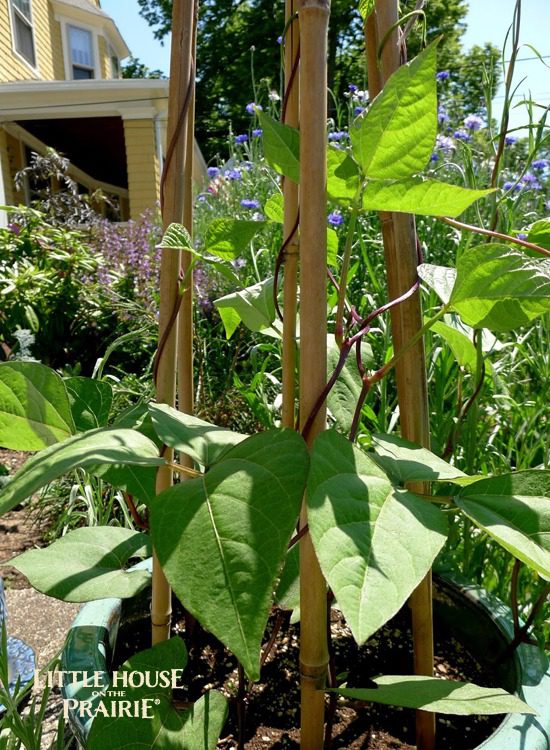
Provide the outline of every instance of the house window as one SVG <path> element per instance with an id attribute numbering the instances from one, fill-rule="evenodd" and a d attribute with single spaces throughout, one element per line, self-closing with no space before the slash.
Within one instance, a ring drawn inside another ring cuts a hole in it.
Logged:
<path id="1" fill-rule="evenodd" d="M 34 46 L 33 29 L 31 11 L 31 0 L 11 0 L 15 50 L 29 63 L 34 67 L 36 63 Z"/>
<path id="2" fill-rule="evenodd" d="M 109 55 L 111 67 L 111 78 L 116 79 L 121 78 L 121 70 L 120 61 L 116 53 L 113 48 L 109 44 Z"/>
<path id="3" fill-rule="evenodd" d="M 68 26 L 71 71 L 73 79 L 93 79 L 95 75 L 94 61 L 92 41 L 92 33 L 88 30 L 72 26 Z"/>

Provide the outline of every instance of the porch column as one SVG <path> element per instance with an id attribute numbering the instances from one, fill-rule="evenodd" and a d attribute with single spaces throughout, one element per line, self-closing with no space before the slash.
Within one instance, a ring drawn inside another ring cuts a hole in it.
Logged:
<path id="1" fill-rule="evenodd" d="M 160 170 L 155 132 L 155 123 L 153 118 L 123 118 L 127 165 L 130 212 L 130 218 L 135 220 L 147 209 L 156 209 L 159 199 Z"/>

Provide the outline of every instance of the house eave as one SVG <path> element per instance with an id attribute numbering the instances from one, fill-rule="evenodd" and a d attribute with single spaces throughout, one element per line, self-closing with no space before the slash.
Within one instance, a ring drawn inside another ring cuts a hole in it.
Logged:
<path id="1" fill-rule="evenodd" d="M 21 119 L 44 119 L 53 117 L 116 116 L 127 118 L 166 116 L 168 101 L 168 80 L 160 79 L 114 79 L 108 80 L 50 81 L 24 81 L 4 83 L 0 84 L 0 122 L 9 122 Z"/>

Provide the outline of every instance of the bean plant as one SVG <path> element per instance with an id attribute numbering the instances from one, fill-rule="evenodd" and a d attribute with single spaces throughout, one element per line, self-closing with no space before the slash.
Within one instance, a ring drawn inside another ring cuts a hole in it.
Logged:
<path id="1" fill-rule="evenodd" d="M 405 353 L 430 331 L 439 334 L 480 372 L 484 337 L 524 330 L 550 310 L 549 221 L 534 222 L 523 238 L 478 226 L 483 241 L 467 241 L 453 267 L 420 262 L 419 279 L 403 296 L 368 309 L 369 299 L 352 299 L 351 249 L 362 242 L 361 229 L 374 212 L 394 212 L 434 218 L 470 236 L 471 224 L 457 220 L 465 211 L 474 216 L 502 217 L 509 196 L 499 197 L 495 185 L 466 187 L 437 179 L 434 167 L 438 130 L 436 43 L 392 75 L 381 93 L 353 121 L 345 148 L 341 139 L 328 149 L 327 194 L 331 209 L 328 267 L 331 334 L 326 385 L 311 413 L 302 416 L 303 431 L 273 428 L 250 436 L 225 429 L 155 401 L 110 421 L 110 386 L 103 381 L 81 378 L 64 379 L 39 363 L 13 362 L 0 363 L 0 443 L 14 449 L 38 451 L 0 492 L 0 511 L 5 514 L 51 480 L 75 468 L 85 469 L 124 491 L 141 531 L 110 527 L 80 528 L 45 549 L 28 551 L 11 562 L 41 591 L 67 601 L 133 597 L 151 582 L 147 569 L 127 570 L 129 559 L 154 549 L 170 585 L 188 613 L 235 655 L 248 681 L 259 681 L 262 646 L 273 605 L 296 610 L 297 538 L 308 532 L 324 577 L 357 644 L 362 645 L 400 609 L 429 571 L 448 538 L 451 518 L 460 517 L 545 581 L 550 577 L 549 517 L 550 471 L 533 468 L 494 475 L 463 469 L 426 449 L 388 432 L 368 430 L 368 395 L 391 374 Z M 192 266 L 214 269 L 235 287 L 214 302 L 229 336 L 242 324 L 276 339 L 281 331 L 280 262 L 269 267 L 268 256 L 255 256 L 256 279 L 244 289 L 235 263 L 259 231 L 277 232 L 283 218 L 281 196 L 276 192 L 261 205 L 262 217 L 217 216 L 209 225 L 202 246 L 196 247 L 182 225 L 171 224 L 159 244 L 165 253 L 183 249 L 193 256 Z M 95 718 L 88 748 L 119 748 L 134 740 L 169 748 L 175 732 L 184 746 L 215 747 L 227 710 L 225 698 L 215 690 L 206 693 L 193 710 L 176 711 L 169 690 L 135 688 L 131 697 L 158 697 L 153 720 Z M 534 709 L 503 690 L 412 675 L 383 675 L 363 686 L 330 688 L 341 696 L 442 713 L 534 713 Z M 419 331 L 406 347 L 377 360 L 365 341 L 390 310 L 417 292 L 420 282 L 432 292 L 433 306 Z M 256 107 L 267 162 L 288 181 L 300 182 L 300 133 Z M 162 669 L 186 665 L 186 648 L 176 637 L 130 659 L 127 669 Z M 156 468 L 165 465 L 165 446 L 192 460 L 171 462 L 169 468 L 183 480 L 156 495 Z M 333 425 L 307 447 L 308 432 L 326 400 Z M 304 495 L 307 499 L 307 528 L 296 533 Z M 427 495 L 410 490 L 409 482 L 431 482 Z M 345 221 L 346 233 L 341 247 L 331 232 Z M 517 623 L 517 643 L 527 634 Z M 364 263 L 368 264 L 372 247 L 366 246 Z M 475 346 L 465 332 L 475 331 Z"/>

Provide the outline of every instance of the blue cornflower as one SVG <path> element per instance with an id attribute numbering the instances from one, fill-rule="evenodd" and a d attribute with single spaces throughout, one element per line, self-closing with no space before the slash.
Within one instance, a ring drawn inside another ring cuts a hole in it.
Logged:
<path id="1" fill-rule="evenodd" d="M 203 203 L 201 202 L 205 202 L 207 200 L 207 196 L 204 194 L 199 194 L 197 197 L 197 201 Z"/>
<path id="2" fill-rule="evenodd" d="M 454 132 L 454 136 L 456 139 L 461 140 L 465 142 L 471 141 L 471 135 L 464 130 L 463 129 L 459 129 Z"/>
<path id="3" fill-rule="evenodd" d="M 447 155 L 451 155 L 455 148 L 455 143 L 451 137 L 445 136 L 438 134 L 436 137 L 436 148 L 442 151 Z"/>
<path id="4" fill-rule="evenodd" d="M 264 129 L 258 128 L 252 130 L 252 135 L 254 138 L 258 138 L 262 136 L 263 134 L 263 130 Z"/>
<path id="5" fill-rule="evenodd" d="M 258 200 L 254 199 L 241 199 L 240 204 L 243 208 L 248 209 L 257 209 L 260 207 L 260 203 Z"/>
<path id="6" fill-rule="evenodd" d="M 277 38 L 277 42 L 280 46 L 281 45 L 283 41 L 283 37 L 282 36 L 278 36 Z"/>
<path id="7" fill-rule="evenodd" d="M 430 161 L 435 162 L 437 162 L 439 159 L 438 153 L 434 152 L 431 154 Z"/>
<path id="8" fill-rule="evenodd" d="M 236 169 L 230 169 L 224 172 L 224 176 L 229 180 L 240 180 L 242 176 L 240 170 Z"/>
<path id="9" fill-rule="evenodd" d="M 349 137 L 349 135 L 347 131 L 334 131 L 328 134 L 328 140 L 332 142 L 336 142 Z"/>
<path id="10" fill-rule="evenodd" d="M 251 102 L 247 104 L 245 109 L 248 114 L 253 115 L 257 112 L 263 110 L 262 106 L 253 102 Z"/>
<path id="11" fill-rule="evenodd" d="M 503 191 L 508 191 L 512 189 L 513 188 L 515 193 L 516 192 L 520 191 L 523 187 L 521 183 L 517 183 L 513 181 L 505 181 L 502 187 Z"/>
<path id="12" fill-rule="evenodd" d="M 451 76 L 450 75 L 449 71 L 444 71 L 437 72 L 436 75 L 436 79 L 439 81 L 445 80 L 449 78 Z"/>
<path id="13" fill-rule="evenodd" d="M 330 226 L 336 227 L 341 226 L 344 222 L 344 217 L 338 212 L 333 212 L 328 215 L 327 221 Z"/>
<path id="14" fill-rule="evenodd" d="M 247 142 L 248 140 L 248 135 L 246 134 L 240 134 L 235 136 L 235 143 L 238 144 L 243 144 Z"/>
<path id="15" fill-rule="evenodd" d="M 513 145 L 518 141 L 518 137 L 510 134 L 505 136 L 505 145 L 509 145 L 507 146 Z"/>
<path id="16" fill-rule="evenodd" d="M 364 108 L 362 107 L 355 107 L 354 110 L 354 115 L 357 116 L 361 115 L 364 111 Z"/>
<path id="17" fill-rule="evenodd" d="M 483 122 L 482 118 L 474 114 L 472 114 L 467 116 L 464 120 L 464 125 L 468 130 L 472 131 L 476 131 L 480 130 L 483 126 Z"/>
<path id="18" fill-rule="evenodd" d="M 210 178 L 214 178 L 218 176 L 220 172 L 219 168 L 215 167 L 208 167 L 207 169 L 207 173 Z"/>
<path id="19" fill-rule="evenodd" d="M 537 159 L 532 162 L 532 166 L 533 168 L 538 170 L 542 170 L 548 167 L 550 163 L 547 159 Z"/>
<path id="20" fill-rule="evenodd" d="M 437 115 L 439 124 L 442 124 L 449 121 L 449 116 L 445 108 L 441 105 L 438 106 L 438 111 Z"/>
<path id="21" fill-rule="evenodd" d="M 516 236 L 518 239 L 525 240 L 528 238 L 528 234 L 523 232 L 520 232 L 516 234 Z"/>
<path id="22" fill-rule="evenodd" d="M 527 172 L 523 177 L 523 182 L 526 187 L 536 190 L 542 189 L 542 187 L 538 180 L 537 176 L 531 173 Z"/>
<path id="23" fill-rule="evenodd" d="M 352 83 L 353 84 L 348 84 L 348 90 L 352 93 L 356 92 L 358 90 L 358 86 Z"/>

